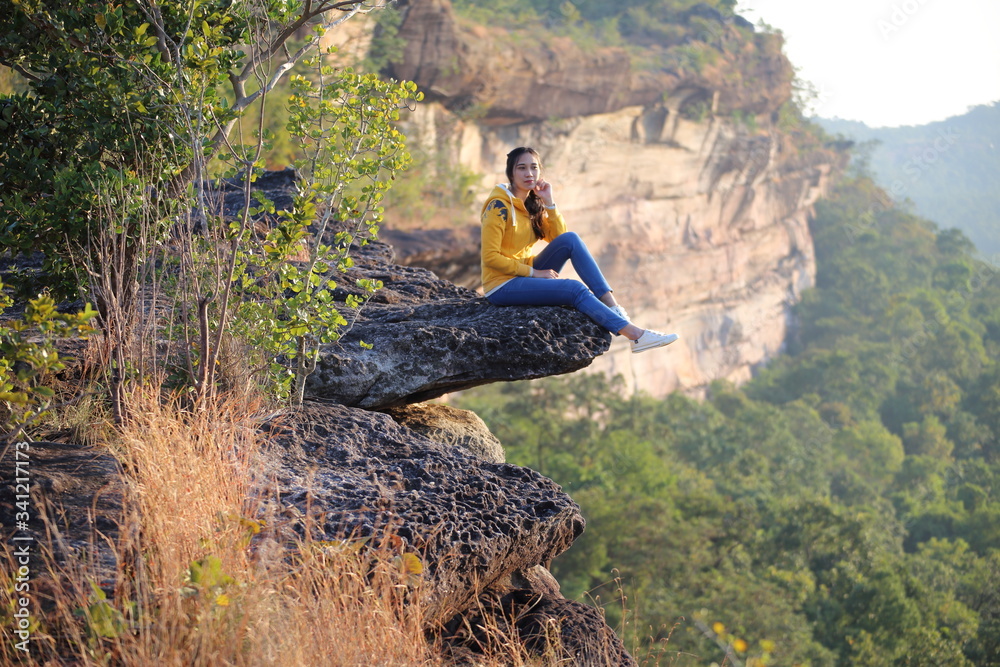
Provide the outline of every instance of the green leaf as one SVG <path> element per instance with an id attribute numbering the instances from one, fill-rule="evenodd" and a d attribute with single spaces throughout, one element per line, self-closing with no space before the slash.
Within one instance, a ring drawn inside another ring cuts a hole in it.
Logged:
<path id="1" fill-rule="evenodd" d="M 191 563 L 188 574 L 188 579 L 193 586 L 205 589 L 215 588 L 228 585 L 234 582 L 233 578 L 223 572 L 221 560 L 217 556 L 209 555 L 202 559 Z"/>

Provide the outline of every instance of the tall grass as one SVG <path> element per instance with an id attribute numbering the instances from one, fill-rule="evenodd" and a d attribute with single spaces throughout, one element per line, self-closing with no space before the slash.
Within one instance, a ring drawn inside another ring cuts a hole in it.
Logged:
<path id="1" fill-rule="evenodd" d="M 101 581 L 97 570 L 77 561 L 59 563 L 49 554 L 43 554 L 47 571 L 34 575 L 32 608 L 35 622 L 29 656 L 15 649 L 6 632 L 13 627 L 7 613 L 14 608 L 14 588 L 4 585 L 0 605 L 5 637 L 0 652 L 2 664 L 157 665 L 427 665 L 440 664 L 436 651 L 425 635 L 418 588 L 389 549 L 362 550 L 346 545 L 285 540 L 276 526 L 266 526 L 257 519 L 259 482 L 253 468 L 264 447 L 253 420 L 261 406 L 247 399 L 218 399 L 196 411 L 175 400 L 162 401 L 158 390 L 139 388 L 128 393 L 129 420 L 109 446 L 123 464 L 130 510 L 126 512 L 114 547 L 119 565 L 113 581 Z"/>

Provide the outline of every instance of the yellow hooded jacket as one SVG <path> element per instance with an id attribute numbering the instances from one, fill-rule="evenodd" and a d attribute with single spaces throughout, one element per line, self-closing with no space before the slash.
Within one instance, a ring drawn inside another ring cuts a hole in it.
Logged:
<path id="1" fill-rule="evenodd" d="M 481 215 L 482 233 L 482 279 L 484 293 L 488 294 L 512 278 L 518 276 L 530 277 L 533 260 L 532 249 L 537 240 L 531 225 L 530 218 L 522 200 L 515 197 L 506 185 L 496 185 L 483 206 Z M 567 230 L 565 221 L 557 209 L 548 209 L 543 217 L 543 239 L 549 242 Z"/>

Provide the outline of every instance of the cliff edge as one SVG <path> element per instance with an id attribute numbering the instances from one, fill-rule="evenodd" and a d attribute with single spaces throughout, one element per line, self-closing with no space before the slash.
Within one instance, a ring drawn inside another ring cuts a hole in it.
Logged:
<path id="1" fill-rule="evenodd" d="M 341 284 L 350 286 L 361 277 L 385 283 L 365 307 L 353 311 L 345 306 L 352 287 L 340 287 L 333 296 L 354 321 L 347 336 L 323 348 L 317 371 L 310 378 L 305 405 L 262 418 L 258 426 L 266 443 L 253 460 L 255 513 L 249 520 L 265 527 L 249 544 L 259 558 L 288 558 L 287 550 L 305 539 L 317 544 L 373 543 L 391 534 L 401 553 L 416 554 L 421 564 L 420 604 L 426 628 L 453 664 L 474 664 L 491 640 L 480 632 L 487 627 L 519 641 L 528 654 L 556 656 L 569 664 L 626 665 L 636 664 L 597 608 L 563 598 L 547 566 L 582 534 L 586 524 L 577 504 L 553 481 L 529 469 L 504 462 L 503 447 L 474 413 L 423 401 L 448 392 L 489 382 L 525 379 L 576 371 L 607 351 L 611 336 L 571 308 L 498 308 L 471 291 L 440 279 L 425 269 L 394 265 L 391 247 L 375 242 L 354 249 L 355 263 Z M 31 539 L 48 547 L 31 551 L 31 572 L 46 572 L 55 561 L 73 572 L 73 563 L 92 563 L 91 578 L 110 596 L 129 563 L 121 562 L 142 552 L 142 537 L 133 531 L 129 474 L 107 448 L 70 443 L 31 442 L 30 500 L 44 518 L 30 523 Z M 295 173 L 289 170 L 260 179 L 272 201 L 282 201 L 295 187 Z M 14 447 L 0 451 L 0 475 L 14 480 L 19 465 Z M 20 509 L 11 494 L 0 497 L 0 523 L 13 525 Z"/>

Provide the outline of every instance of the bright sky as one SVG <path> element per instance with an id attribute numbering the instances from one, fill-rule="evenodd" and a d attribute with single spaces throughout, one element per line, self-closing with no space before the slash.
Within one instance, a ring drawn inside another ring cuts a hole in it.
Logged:
<path id="1" fill-rule="evenodd" d="M 760 20 L 783 32 L 786 40 L 785 51 L 801 79 L 812 83 L 820 95 L 807 112 L 822 117 L 863 121 L 871 127 L 924 124 L 965 113 L 968 107 L 1000 100 L 1000 0 L 840 0 L 836 2 L 819 2 L 815 0 L 739 0 L 737 12 L 756 25 Z"/>

